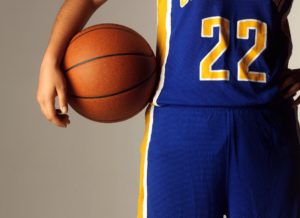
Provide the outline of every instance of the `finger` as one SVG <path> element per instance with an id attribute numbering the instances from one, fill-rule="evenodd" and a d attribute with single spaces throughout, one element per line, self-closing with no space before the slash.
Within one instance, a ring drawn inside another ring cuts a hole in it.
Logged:
<path id="1" fill-rule="evenodd" d="M 67 113 L 68 112 L 68 108 L 67 95 L 66 86 L 64 85 L 59 85 L 61 86 L 57 86 L 56 90 L 58 95 L 59 104 L 60 108 L 63 113 Z"/>
<path id="2" fill-rule="evenodd" d="M 290 86 L 294 85 L 296 83 L 300 82 L 300 69 L 296 69 L 290 70 L 292 69 L 286 69 L 282 74 L 279 79 L 284 81 L 283 82 L 279 87 L 279 90 L 282 91 Z"/>
<path id="3" fill-rule="evenodd" d="M 297 83 L 294 85 L 286 91 L 283 95 L 284 98 L 288 98 L 294 94 L 296 94 L 297 91 L 300 90 L 300 83 Z"/>
<path id="4" fill-rule="evenodd" d="M 58 115 L 59 120 L 64 123 L 65 127 L 67 127 L 67 124 L 70 124 L 70 121 L 68 117 L 60 115 Z"/>
<path id="5" fill-rule="evenodd" d="M 60 120 L 61 120 L 66 124 L 70 124 L 69 115 L 67 114 L 60 114 L 62 113 L 60 109 L 56 109 L 56 112 Z"/>
<path id="6" fill-rule="evenodd" d="M 69 116 L 66 114 L 58 114 L 57 116 L 61 119 L 69 119 Z"/>
<path id="7" fill-rule="evenodd" d="M 56 109 L 56 113 L 61 116 L 65 116 L 69 118 L 69 115 L 67 114 L 62 114 L 62 111 L 60 109 Z"/>
<path id="8" fill-rule="evenodd" d="M 60 127 L 66 127 L 66 125 L 63 121 L 61 117 L 60 119 L 60 116 L 56 114 L 55 104 L 55 100 L 54 99 L 50 99 L 52 100 L 48 100 L 45 104 L 45 107 L 47 115 L 47 119 L 52 122 L 56 125 Z"/>
<path id="9" fill-rule="evenodd" d="M 284 72 L 279 75 L 279 79 L 282 80 L 282 79 L 287 77 L 293 74 L 294 72 L 294 70 L 287 68 L 286 69 L 282 71 Z"/>
<path id="10" fill-rule="evenodd" d="M 282 91 L 290 86 L 293 86 L 296 82 L 296 81 L 293 75 L 291 75 L 285 79 L 279 87 L 279 91 L 281 92 Z"/>
<path id="11" fill-rule="evenodd" d="M 66 117 L 64 119 L 63 117 L 63 122 L 66 124 L 70 124 L 71 123 L 69 119 Z"/>
<path id="12" fill-rule="evenodd" d="M 283 80 L 290 76 L 294 74 L 294 71 L 297 69 L 291 69 L 287 68 L 284 70 L 283 71 L 279 76 L 279 80 Z"/>
<path id="13" fill-rule="evenodd" d="M 61 110 L 60 109 L 56 109 L 57 114 L 59 118 L 60 119 L 65 123 L 70 124 L 69 115 L 67 114 L 61 114 Z"/>

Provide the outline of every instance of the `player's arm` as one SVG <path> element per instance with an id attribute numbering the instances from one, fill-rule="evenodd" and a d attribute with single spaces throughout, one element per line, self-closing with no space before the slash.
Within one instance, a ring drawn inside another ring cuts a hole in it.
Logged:
<path id="1" fill-rule="evenodd" d="M 40 69 L 39 81 L 37 93 L 37 99 L 43 113 L 48 120 L 61 127 L 67 127 L 67 124 L 70 124 L 69 116 L 66 114 L 59 115 L 65 106 L 67 110 L 63 113 L 67 113 L 68 108 L 66 88 L 66 84 L 64 76 L 60 69 L 60 65 L 68 43 L 75 34 L 83 29 L 86 24 L 95 11 L 108 0 L 66 0 L 62 6 L 56 18 L 50 38 Z M 55 109 L 55 97 L 58 96 L 59 104 L 61 109 Z"/>
<path id="2" fill-rule="evenodd" d="M 300 89 L 300 69 L 288 69 L 288 68 L 280 75 L 282 76 L 278 79 L 282 80 L 282 81 L 279 87 L 279 90 L 282 94 L 284 98 L 288 98 L 296 94 Z M 283 29 L 288 36 L 290 39 L 291 37 L 291 35 L 288 20 L 287 18 L 283 26 Z M 292 107 L 297 107 L 300 102 L 300 96 L 296 99 L 291 99 L 292 101 Z"/>

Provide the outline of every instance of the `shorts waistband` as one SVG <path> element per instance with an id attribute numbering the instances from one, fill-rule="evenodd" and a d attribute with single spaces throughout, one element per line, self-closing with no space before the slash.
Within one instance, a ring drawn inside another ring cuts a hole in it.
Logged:
<path id="1" fill-rule="evenodd" d="M 266 104 L 247 106 L 201 106 L 181 105 L 171 105 L 159 106 L 155 106 L 153 107 L 162 108 L 178 108 L 190 110 L 196 110 L 209 111 L 246 111 L 263 110 L 267 110 L 278 111 L 296 109 L 291 106 L 291 101 L 286 101 L 282 103 L 272 104 Z"/>

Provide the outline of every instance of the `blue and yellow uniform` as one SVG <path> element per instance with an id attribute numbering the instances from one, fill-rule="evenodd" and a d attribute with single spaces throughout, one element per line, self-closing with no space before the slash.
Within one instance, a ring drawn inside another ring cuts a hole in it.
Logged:
<path id="1" fill-rule="evenodd" d="M 146 110 L 146 131 L 141 147 L 140 191 L 138 211 L 138 218 L 222 218 L 225 213 L 230 218 L 278 217 L 287 218 L 300 217 L 300 150 L 297 111 L 290 106 L 290 99 L 284 99 L 279 93 L 280 76 L 287 67 L 292 51 L 292 43 L 287 18 L 292 6 L 293 0 L 157 0 L 158 17 L 157 30 L 157 47 L 156 54 L 160 76 L 153 100 Z"/>

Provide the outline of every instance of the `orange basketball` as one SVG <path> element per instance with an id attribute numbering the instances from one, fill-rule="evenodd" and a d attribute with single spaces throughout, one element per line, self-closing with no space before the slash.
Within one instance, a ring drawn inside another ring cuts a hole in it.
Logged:
<path id="1" fill-rule="evenodd" d="M 98 24 L 84 29 L 76 34 L 70 41 L 67 47 L 61 64 L 61 68 L 66 79 L 67 87 L 68 102 L 75 111 L 84 117 L 94 121 L 108 123 L 123 121 L 128 119 L 139 113 L 152 99 L 156 85 L 157 79 L 156 58 L 151 48 L 146 40 L 137 32 L 127 27 L 116 24 Z"/>

